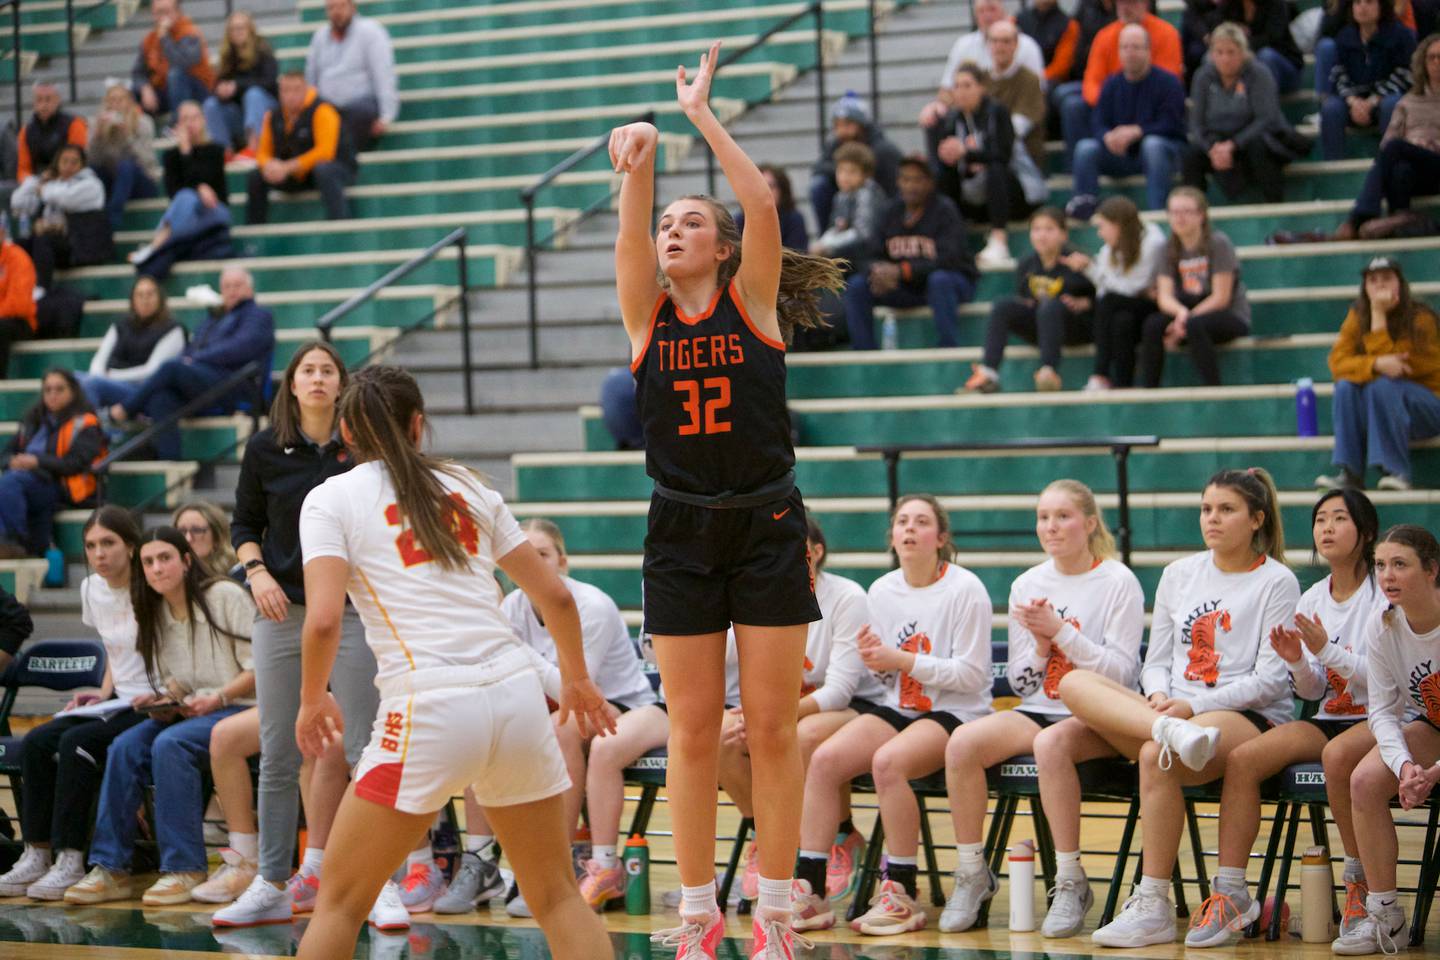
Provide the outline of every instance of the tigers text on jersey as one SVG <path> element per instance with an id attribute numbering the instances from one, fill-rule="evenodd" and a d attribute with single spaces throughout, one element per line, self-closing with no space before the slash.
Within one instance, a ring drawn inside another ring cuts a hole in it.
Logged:
<path id="1" fill-rule="evenodd" d="M 810 623 L 807 637 L 803 695 L 812 695 L 820 711 L 848 709 L 851 698 L 858 697 L 878 703 L 885 693 L 879 682 L 864 665 L 859 656 L 856 639 L 869 618 L 866 591 L 857 582 L 821 570 L 815 579 L 815 594 L 823 618 Z"/>
<path id="2" fill-rule="evenodd" d="M 645 346 L 630 368 L 637 381 L 637 402 L 645 434 L 647 473 L 657 482 L 679 491 L 704 495 L 755 491 L 784 476 L 795 465 L 787 407 L 784 344 L 766 336 L 749 320 L 734 282 L 717 291 L 707 310 L 695 318 L 687 316 L 663 293 L 655 305 Z"/>
<path id="3" fill-rule="evenodd" d="M 1404 763 L 1413 759 L 1403 732 L 1404 723 L 1423 715 L 1435 727 L 1440 728 L 1440 628 L 1418 636 L 1413 632 L 1402 610 L 1396 606 L 1384 616 L 1366 651 L 1368 666 L 1369 723 L 1377 742 L 1382 760 L 1398 778 Z"/>
<path id="4" fill-rule="evenodd" d="M 903 570 L 894 570 L 877 579 L 868 590 L 870 626 L 884 644 L 915 654 L 914 668 L 911 672 L 896 671 L 881 675 L 885 705 L 911 718 L 932 711 L 947 711 L 968 722 L 992 711 L 991 604 L 982 582 L 971 572 L 952 563 L 943 563 L 938 581 L 918 589 L 905 582 Z"/>
<path id="5" fill-rule="evenodd" d="M 377 658 L 377 685 L 383 698 L 441 686 L 455 686 L 495 676 L 498 671 L 532 669 L 533 662 L 502 611 L 493 573 L 496 561 L 527 541 L 500 495 L 475 479 L 436 474 L 453 497 L 467 505 L 480 524 L 465 516 L 460 522 L 460 538 L 471 558 L 467 569 L 446 571 L 419 547 L 410 526 L 401 526 L 390 476 L 381 462 L 371 461 L 324 482 L 307 496 L 301 512 L 300 531 L 305 563 L 321 557 L 337 557 L 349 562 L 348 594 L 366 626 L 367 640 Z"/>
<path id="6" fill-rule="evenodd" d="M 1322 702 L 1313 720 L 1353 721 L 1365 718 L 1367 699 L 1366 664 L 1366 644 L 1379 628 L 1378 620 L 1389 604 L 1372 575 L 1343 603 L 1336 602 L 1331 595 L 1331 577 L 1327 576 L 1304 592 L 1297 606 L 1297 614 L 1318 618 L 1331 639 L 1319 655 L 1313 654 L 1301 643 L 1301 660 L 1288 665 L 1295 694 L 1302 699 Z"/>
<path id="7" fill-rule="evenodd" d="M 1059 698 L 1059 680 L 1073 668 L 1096 671 L 1124 685 L 1134 687 L 1139 669 L 1139 650 L 1144 628 L 1144 599 L 1141 585 L 1132 571 L 1122 563 L 1108 558 L 1082 574 L 1068 575 L 1058 572 L 1052 559 L 1024 571 L 1012 584 L 1009 602 L 1008 654 L 1007 675 L 1014 690 L 1022 699 L 1019 708 L 1028 712 L 1066 716 L 1070 712 Z M 1014 610 L 1037 599 L 1047 599 L 1064 623 L 1052 642 L 1049 657 L 1037 656 L 1035 637 L 1019 623 Z"/>
<path id="8" fill-rule="evenodd" d="M 1217 567 L 1209 550 L 1173 562 L 1165 567 L 1155 597 L 1149 646 L 1140 678 L 1145 696 L 1158 692 L 1189 702 L 1195 714 L 1216 710 L 1255 710 L 1272 723 L 1284 723 L 1293 717 L 1286 667 L 1269 643 L 1269 631 L 1278 624 L 1292 624 L 1300 592 L 1296 578 L 1286 565 L 1266 555 L 1249 572 L 1225 573 Z"/>
<path id="9" fill-rule="evenodd" d="M 656 702 L 656 696 L 644 674 L 643 666 L 618 607 L 605 592 L 592 585 L 562 575 L 562 581 L 575 599 L 580 619 L 585 657 L 590 676 L 605 698 L 633 709 Z M 519 589 L 510 592 L 500 606 L 521 640 L 538 651 L 549 663 L 556 664 L 557 656 L 554 641 L 528 597 Z"/>

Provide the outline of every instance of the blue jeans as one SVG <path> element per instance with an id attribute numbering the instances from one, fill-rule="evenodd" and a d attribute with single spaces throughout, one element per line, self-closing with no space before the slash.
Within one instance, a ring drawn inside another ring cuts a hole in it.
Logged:
<path id="1" fill-rule="evenodd" d="M 1344 159 L 1346 130 L 1350 124 L 1349 109 L 1344 99 L 1336 95 L 1327 95 L 1322 101 L 1320 112 L 1320 133 L 1322 158 L 1327 161 Z M 1377 110 L 1371 115 L 1377 121 L 1373 129 L 1383 134 L 1389 124 L 1391 116 L 1402 95 L 1392 94 L 1382 99 Z"/>
<path id="2" fill-rule="evenodd" d="M 129 872 L 137 824 L 136 812 L 141 806 L 145 785 L 154 783 L 155 834 L 160 851 L 162 872 L 206 872 L 208 868 L 203 829 L 205 799 L 202 795 L 202 771 L 208 768 L 211 731 L 219 721 L 246 708 L 233 705 L 206 715 L 166 724 L 150 718 L 124 732 L 110 745 L 97 810 L 89 862 L 111 871 Z"/>
<path id="3" fill-rule="evenodd" d="M 1083 96 L 1083 83 L 1079 81 L 1068 81 L 1053 89 L 1049 99 L 1059 112 L 1062 136 L 1065 144 L 1065 157 L 1067 162 L 1073 163 L 1073 155 L 1076 147 L 1081 140 L 1092 135 L 1092 109 Z"/>
<path id="4" fill-rule="evenodd" d="M 645 442 L 636 399 L 636 385 L 634 377 L 628 368 L 618 367 L 611 370 L 602 382 L 600 390 L 600 400 L 603 421 L 616 443 L 618 449 L 644 449 Z"/>
<path id="5" fill-rule="evenodd" d="M 1338 59 L 1337 45 L 1334 39 L 1329 37 L 1321 37 L 1317 41 L 1314 51 L 1314 77 L 1316 93 L 1323 99 L 1326 95 L 1334 95 L 1334 87 L 1331 81 L 1331 73 Z"/>
<path id="6" fill-rule="evenodd" d="M 959 306 L 974 297 L 976 286 L 968 277 L 958 272 L 946 270 L 933 270 L 922 285 L 902 285 L 887 293 L 877 296 L 871 291 L 867 275 L 858 272 L 847 283 L 843 297 L 846 318 L 853 350 L 873 350 L 877 348 L 874 330 L 874 308 L 877 304 L 905 308 L 929 305 L 937 330 L 937 341 L 942 348 L 958 344 L 957 311 Z"/>
<path id="7" fill-rule="evenodd" d="M 49 545 L 52 519 L 60 500 L 60 487 L 56 481 L 35 470 L 10 469 L 0 474 L 0 539 L 6 539 L 25 547 L 30 554 L 36 556 L 43 554 Z"/>
<path id="8" fill-rule="evenodd" d="M 1332 462 L 1345 467 L 1357 476 L 1363 476 L 1367 465 L 1377 465 L 1387 473 L 1407 479 L 1411 479 L 1410 442 L 1440 436 L 1440 399 L 1429 388 L 1410 380 L 1380 377 L 1366 385 L 1340 379 L 1335 382 L 1332 402 L 1335 445 Z"/>
<path id="9" fill-rule="evenodd" d="M 141 384 L 124 406 L 127 416 L 143 413 L 157 422 L 180 409 L 190 401 L 233 373 L 234 371 L 203 363 L 187 363 L 180 359 L 173 359 L 165 362 Z M 172 427 L 156 433 L 153 444 L 157 457 L 162 460 L 177 460 L 181 458 L 181 442 L 178 427 Z M 235 410 L 235 397 L 219 403 L 217 407 L 228 412 Z"/>
<path id="10" fill-rule="evenodd" d="M 106 188 L 106 206 L 107 216 L 112 230 L 119 230 L 122 225 L 126 203 L 131 199 L 148 199 L 159 195 L 158 186 L 132 158 L 122 158 L 113 170 L 96 170 Z"/>
<path id="11" fill-rule="evenodd" d="M 258 136 L 266 112 L 276 107 L 276 101 L 262 86 L 251 86 L 236 100 L 223 101 L 212 95 L 205 99 L 202 108 L 212 140 L 225 146 L 244 146 L 251 135 Z"/>
<path id="12" fill-rule="evenodd" d="M 1280 94 L 1287 94 L 1295 91 L 1298 87 L 1302 69 L 1272 47 L 1264 47 L 1256 54 L 1256 58 L 1270 71 L 1275 80 Z"/>
<path id="13" fill-rule="evenodd" d="M 1133 148 L 1124 155 L 1118 156 L 1110 152 L 1098 138 L 1083 139 L 1076 147 L 1074 162 L 1074 190 L 1077 195 L 1085 194 L 1099 196 L 1099 174 L 1118 177 L 1144 173 L 1146 181 L 1147 209 L 1164 209 L 1183 147 L 1182 142 L 1157 135 L 1147 135 L 1141 139 L 1138 150 Z"/>
<path id="14" fill-rule="evenodd" d="M 163 217 L 161 222 L 169 226 L 171 233 L 170 242 L 190 239 L 217 227 L 231 225 L 231 214 L 224 202 L 208 208 L 194 189 L 186 187 L 177 191 Z"/>
<path id="15" fill-rule="evenodd" d="M 134 381 L 127 382 L 88 373 L 77 373 L 76 376 L 87 398 L 95 409 L 103 413 L 114 404 L 125 404 L 130 400 L 140 385 Z"/>

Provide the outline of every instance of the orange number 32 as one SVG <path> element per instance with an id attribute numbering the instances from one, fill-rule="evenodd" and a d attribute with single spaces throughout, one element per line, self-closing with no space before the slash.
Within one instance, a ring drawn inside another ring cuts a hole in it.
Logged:
<path id="1" fill-rule="evenodd" d="M 452 529 L 468 554 L 473 556 L 478 553 L 479 531 L 462 495 L 453 491 L 449 498 L 457 505 L 450 516 Z M 416 544 L 414 529 L 406 528 L 396 538 L 395 543 L 403 564 L 407 568 L 432 561 L 434 556 Z M 398 504 L 391 504 L 385 508 L 385 519 L 390 526 L 401 526 Z"/>
<path id="2" fill-rule="evenodd" d="M 716 415 L 731 404 L 731 385 L 729 377 L 710 377 L 702 381 L 690 380 L 681 380 L 673 382 L 673 390 L 686 395 L 681 406 L 691 419 L 678 427 L 679 436 L 688 436 L 729 432 L 733 426 L 730 422 L 721 419 Z M 715 390 L 714 396 L 702 396 L 702 390 L 707 394 Z"/>

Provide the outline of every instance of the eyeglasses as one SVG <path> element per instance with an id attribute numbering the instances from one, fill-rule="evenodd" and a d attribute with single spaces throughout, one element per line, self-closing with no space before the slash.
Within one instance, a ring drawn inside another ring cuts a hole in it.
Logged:
<path id="1" fill-rule="evenodd" d="M 211 533 L 209 526 L 199 525 L 201 526 L 189 526 L 177 528 L 187 539 L 207 535 Z"/>

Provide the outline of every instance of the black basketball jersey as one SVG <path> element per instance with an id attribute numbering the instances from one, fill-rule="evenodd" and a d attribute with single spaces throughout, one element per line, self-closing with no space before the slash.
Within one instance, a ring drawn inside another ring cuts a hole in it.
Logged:
<path id="1" fill-rule="evenodd" d="M 733 282 L 717 292 L 708 309 L 698 317 L 685 317 L 666 294 L 657 300 L 644 349 L 631 365 L 637 381 L 637 401 L 645 435 L 647 473 L 656 481 L 675 490 L 707 496 L 751 492 L 777 480 L 794 467 L 794 456 L 786 398 L 785 345 L 762 334 L 747 317 Z"/>

